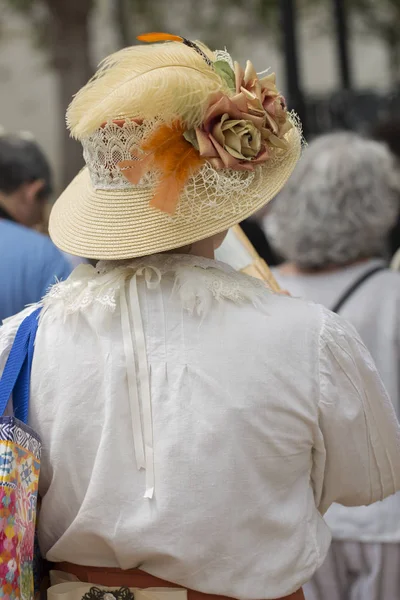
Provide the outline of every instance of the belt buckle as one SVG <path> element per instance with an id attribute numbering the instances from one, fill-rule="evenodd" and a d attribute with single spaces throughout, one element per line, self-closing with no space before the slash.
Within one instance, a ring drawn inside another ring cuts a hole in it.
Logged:
<path id="1" fill-rule="evenodd" d="M 134 600 L 134 594 L 126 587 L 122 587 L 118 589 L 114 590 L 103 590 L 94 586 L 82 596 L 82 600 Z"/>

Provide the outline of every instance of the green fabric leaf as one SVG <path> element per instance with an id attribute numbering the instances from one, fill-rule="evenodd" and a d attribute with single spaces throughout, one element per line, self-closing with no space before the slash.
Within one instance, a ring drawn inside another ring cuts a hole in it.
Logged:
<path id="1" fill-rule="evenodd" d="M 191 129 L 187 130 L 183 133 L 183 137 L 197 150 L 199 150 L 199 146 L 197 140 L 195 129 Z"/>
<path id="2" fill-rule="evenodd" d="M 234 72 L 229 63 L 223 60 L 219 60 L 212 63 L 216 71 L 220 76 L 227 84 L 229 88 L 234 92 L 236 88 L 235 80 L 235 76 Z"/>

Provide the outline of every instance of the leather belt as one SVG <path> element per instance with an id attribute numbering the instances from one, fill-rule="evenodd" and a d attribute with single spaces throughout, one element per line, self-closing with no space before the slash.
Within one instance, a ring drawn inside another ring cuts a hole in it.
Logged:
<path id="1" fill-rule="evenodd" d="M 138 569 L 123 570 L 116 568 L 111 568 L 89 567 L 77 565 L 70 563 L 65 562 L 54 564 L 53 569 L 71 574 L 78 578 L 82 582 L 110 587 L 134 587 L 138 588 L 159 587 L 166 587 L 186 589 L 188 600 L 234 600 L 234 599 L 219 595 L 207 594 L 197 591 L 185 588 L 176 584 L 156 577 Z M 296 592 L 283 598 L 276 600 L 305 600 L 303 592 L 301 589 Z"/>

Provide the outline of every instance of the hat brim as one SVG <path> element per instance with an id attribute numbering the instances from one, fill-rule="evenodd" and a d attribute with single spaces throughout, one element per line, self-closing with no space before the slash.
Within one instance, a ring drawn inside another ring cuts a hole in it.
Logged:
<path id="1" fill-rule="evenodd" d="M 301 150 L 301 133 L 294 127 L 288 134 L 289 148 L 280 161 L 268 161 L 262 169 L 262 185 L 257 194 L 252 194 L 252 186 L 248 190 L 248 196 L 242 207 L 237 207 L 233 210 L 222 210 L 218 207 L 214 211 L 208 211 L 206 216 L 201 213 L 188 219 L 181 216 L 172 217 L 150 206 L 153 190 L 140 186 L 116 190 L 95 189 L 92 184 L 88 169 L 84 168 L 64 191 L 56 202 L 50 215 L 49 232 L 53 241 L 60 249 L 73 255 L 94 259 L 113 260 L 127 259 L 172 250 L 207 238 L 224 231 L 245 219 L 268 203 L 282 188 L 290 176 L 300 156 Z"/>

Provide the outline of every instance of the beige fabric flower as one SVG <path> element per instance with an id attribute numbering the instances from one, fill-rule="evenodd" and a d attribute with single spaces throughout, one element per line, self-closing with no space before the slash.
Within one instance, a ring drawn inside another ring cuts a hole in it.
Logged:
<path id="1" fill-rule="evenodd" d="M 235 158 L 243 160 L 249 160 L 256 157 L 259 153 L 261 149 L 261 133 L 251 121 L 242 119 L 230 119 L 228 112 L 222 115 L 220 122 L 217 122 L 213 129 L 213 134 L 218 143 L 222 146 Z"/>
<path id="2" fill-rule="evenodd" d="M 284 149 L 287 149 L 287 143 L 284 137 L 293 126 L 288 118 L 286 104 L 284 97 L 280 95 L 276 87 L 275 73 L 272 73 L 260 79 L 259 79 L 254 67 L 250 61 L 247 61 L 245 72 L 236 61 L 235 64 L 235 74 L 236 92 L 242 94 L 246 97 L 249 111 L 253 114 L 258 116 L 265 115 L 266 120 L 264 136 L 271 145 Z"/>
<path id="3" fill-rule="evenodd" d="M 233 97 L 221 94 L 215 97 L 206 114 L 201 127 L 185 132 L 185 138 L 199 150 L 200 156 L 207 159 L 216 169 L 229 168 L 237 170 L 254 170 L 255 166 L 266 161 L 269 157 L 268 146 L 275 147 L 286 150 L 288 145 L 285 135 L 293 127 L 288 117 L 285 101 L 276 88 L 274 73 L 259 79 L 252 63 L 248 61 L 244 72 L 236 62 L 234 71 L 228 66 L 224 68 L 231 72 L 236 84 Z"/>
<path id="4" fill-rule="evenodd" d="M 241 93 L 231 98 L 222 95 L 207 111 L 202 127 L 196 129 L 196 138 L 200 156 L 207 158 L 216 169 L 229 168 L 240 170 L 254 170 L 254 166 L 263 162 L 268 159 L 268 153 L 263 132 L 264 118 L 249 114 L 246 99 Z"/>

